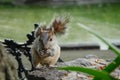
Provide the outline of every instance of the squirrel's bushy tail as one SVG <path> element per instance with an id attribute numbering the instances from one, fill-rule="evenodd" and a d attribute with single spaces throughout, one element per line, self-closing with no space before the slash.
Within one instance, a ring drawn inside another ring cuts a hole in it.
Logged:
<path id="1" fill-rule="evenodd" d="M 43 24 L 45 25 L 41 24 L 43 25 L 35 24 L 34 23 L 35 29 L 35 37 L 36 37 L 40 34 L 42 29 L 46 30 L 49 29 L 53 30 L 55 34 L 64 34 L 65 33 L 67 28 L 67 24 L 69 21 L 69 17 L 67 16 L 57 16 L 59 17 L 55 17 L 52 21 L 51 25 L 48 27 L 46 26 L 48 25 Z"/>
<path id="2" fill-rule="evenodd" d="M 65 33 L 67 26 L 66 26 L 69 21 L 69 17 L 65 16 L 58 16 L 60 17 L 56 17 L 52 22 L 52 23 L 50 27 L 53 28 L 54 28 L 55 35 L 56 34 L 61 34 Z"/>

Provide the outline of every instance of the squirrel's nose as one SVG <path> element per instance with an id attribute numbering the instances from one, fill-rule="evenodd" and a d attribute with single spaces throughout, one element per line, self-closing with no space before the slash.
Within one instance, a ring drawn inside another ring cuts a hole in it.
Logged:
<path id="1" fill-rule="evenodd" d="M 46 48 L 41 49 L 45 51 L 48 49 Z"/>

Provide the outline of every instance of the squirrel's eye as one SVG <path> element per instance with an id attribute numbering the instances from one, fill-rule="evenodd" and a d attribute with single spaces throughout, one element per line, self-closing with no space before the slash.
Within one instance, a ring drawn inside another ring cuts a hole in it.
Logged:
<path id="1" fill-rule="evenodd" d="M 48 39 L 51 41 L 52 41 L 52 38 Z"/>

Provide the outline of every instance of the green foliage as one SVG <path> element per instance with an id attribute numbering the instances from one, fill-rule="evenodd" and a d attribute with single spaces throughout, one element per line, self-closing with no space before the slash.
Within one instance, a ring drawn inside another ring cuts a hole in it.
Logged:
<path id="1" fill-rule="evenodd" d="M 94 41 L 89 35 L 88 33 L 84 34 L 85 32 L 84 30 L 80 29 L 78 25 L 75 24 L 78 22 L 78 21 L 87 25 L 88 25 L 100 33 L 106 35 L 104 36 L 111 40 L 112 39 L 118 39 L 120 34 L 120 26 L 119 28 L 120 22 L 119 24 L 120 18 L 119 14 L 120 12 L 120 8 L 119 10 L 120 5 L 118 4 L 108 4 L 102 5 L 102 4 L 100 5 L 96 5 L 70 6 L 64 6 L 60 7 L 54 6 L 19 6 L 21 7 L 15 6 L 6 6 L 0 5 L 0 40 L 7 38 L 13 39 L 20 42 L 24 42 L 26 39 L 26 34 L 33 30 L 34 27 L 33 26 L 34 23 L 40 23 L 45 22 L 48 24 L 50 23 L 52 18 L 57 14 L 70 14 L 71 18 L 71 22 L 67 25 L 70 26 L 68 32 L 67 36 L 58 42 L 66 43 L 77 42 L 85 42 Z M 111 32 L 115 32 L 116 33 L 111 33 Z M 78 34 L 79 33 L 81 34 Z"/>
<path id="2" fill-rule="evenodd" d="M 117 59 L 116 57 L 114 61 L 113 61 L 103 70 L 102 71 L 90 69 L 90 68 L 76 67 L 66 67 L 60 68 L 58 69 L 64 70 L 79 71 L 90 74 L 94 76 L 94 79 L 92 80 L 117 80 L 111 76 L 110 73 L 115 69 L 118 67 L 119 67 L 120 63 L 120 51 L 117 47 L 110 43 L 106 40 L 93 30 L 82 24 L 78 23 L 78 25 L 82 28 L 86 30 L 90 33 L 97 37 L 98 38 L 107 45 L 110 47 L 108 48 L 115 52 L 116 56 L 117 54 Z"/>
<path id="3" fill-rule="evenodd" d="M 90 33 L 92 34 L 98 38 L 107 45 L 108 45 L 111 50 L 115 52 L 116 55 L 120 56 L 120 50 L 115 46 L 110 43 L 97 33 L 93 30 L 84 25 L 80 23 L 77 24 L 82 28 L 86 30 Z"/>

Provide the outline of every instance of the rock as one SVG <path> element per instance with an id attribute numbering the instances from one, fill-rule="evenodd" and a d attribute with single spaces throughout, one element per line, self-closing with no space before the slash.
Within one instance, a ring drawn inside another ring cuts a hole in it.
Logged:
<path id="1" fill-rule="evenodd" d="M 79 66 L 88 67 L 92 67 L 97 66 L 95 67 L 105 66 L 109 64 L 109 62 L 105 61 L 107 60 L 97 58 L 95 55 L 89 55 L 89 58 L 88 56 L 83 58 L 79 58 L 74 60 L 62 63 L 57 64 L 59 67 L 61 65 L 66 66 L 64 65 L 69 66 Z"/>
<path id="2" fill-rule="evenodd" d="M 29 72 L 28 79 L 29 80 L 62 80 L 63 77 L 69 74 L 68 73 L 67 71 L 58 70 L 55 68 L 51 68 L 43 67 L 41 68 L 40 68 L 31 72 Z"/>
<path id="3" fill-rule="evenodd" d="M 34 80 L 32 79 L 37 80 L 91 80 L 94 78 L 92 77 L 94 76 L 90 75 L 80 72 L 69 71 L 59 70 L 55 68 L 49 68 L 43 67 L 37 70 L 35 70 L 31 72 L 29 72 L 28 79 L 29 80 Z M 78 58 L 78 59 L 66 62 L 59 63 L 58 62 L 56 66 L 60 67 L 67 66 L 80 66 L 85 67 L 92 68 L 100 70 L 103 70 L 110 62 L 106 60 L 102 59 L 99 59 L 97 56 L 93 55 L 89 55 L 87 56 L 83 57 L 85 58 Z M 118 79 L 120 79 L 120 74 L 119 76 L 120 72 L 120 68 L 116 69 L 113 73 L 111 73 L 112 76 Z"/>
<path id="4" fill-rule="evenodd" d="M 111 75 L 116 78 L 120 80 L 120 66 L 112 72 Z"/>
<path id="5" fill-rule="evenodd" d="M 31 72 L 29 72 L 28 79 L 29 80 L 92 80 L 92 78 L 90 79 L 86 73 L 86 75 L 82 73 L 67 71 L 62 70 L 58 70 L 55 68 L 44 68 L 46 67 L 35 70 Z"/>
<path id="6" fill-rule="evenodd" d="M 43 67 L 37 70 L 35 70 L 29 73 L 28 79 L 30 80 L 34 80 L 32 79 L 37 80 L 92 80 L 93 77 L 89 77 L 91 76 L 83 73 L 82 73 L 67 71 L 62 70 L 58 70 L 55 68 L 47 68 Z M 78 58 L 78 59 L 62 63 L 58 63 L 57 66 L 61 67 L 66 66 L 81 66 L 86 67 L 99 69 L 99 67 L 101 67 L 107 64 L 108 63 L 104 60 L 99 59 L 95 56 L 93 55 L 89 55 L 89 56 L 82 58 Z M 98 62 L 101 61 L 103 61 L 103 64 L 102 62 Z M 96 61 L 97 59 L 98 61 Z"/>

